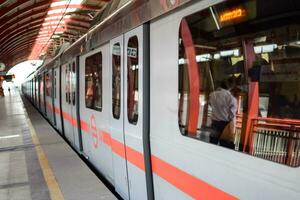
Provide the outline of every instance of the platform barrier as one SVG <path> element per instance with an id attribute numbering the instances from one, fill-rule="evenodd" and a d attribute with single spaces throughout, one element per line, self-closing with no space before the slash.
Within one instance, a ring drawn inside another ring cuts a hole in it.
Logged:
<path id="1" fill-rule="evenodd" d="M 254 156 L 259 157 L 290 166 L 295 167 L 300 165 L 300 121 L 298 120 L 283 119 L 265 118 L 258 118 L 252 120 L 251 128 L 251 132 L 250 150 L 250 154 Z"/>

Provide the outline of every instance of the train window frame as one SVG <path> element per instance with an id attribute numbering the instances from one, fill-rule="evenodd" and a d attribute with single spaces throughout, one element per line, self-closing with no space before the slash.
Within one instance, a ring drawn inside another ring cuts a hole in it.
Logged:
<path id="1" fill-rule="evenodd" d="M 139 39 L 137 35 L 134 35 L 128 39 L 127 46 L 127 99 L 127 118 L 129 123 L 135 125 L 138 123 L 139 113 L 139 63 Z M 130 45 L 137 45 L 129 47 L 130 41 L 132 44 Z M 137 62 L 133 65 L 132 66 L 132 62 Z"/>
<path id="2" fill-rule="evenodd" d="M 112 82 L 112 110 L 113 118 L 119 120 L 121 115 L 121 111 L 122 93 L 121 89 L 123 88 L 121 86 L 122 82 L 121 67 L 122 59 L 121 50 L 122 46 L 120 42 L 117 42 L 113 44 L 112 57 Z M 115 49 L 115 48 L 117 45 L 119 49 Z M 116 62 L 120 62 L 118 64 L 117 66 Z"/>
<path id="3" fill-rule="evenodd" d="M 93 53 L 85 58 L 85 106 L 86 108 L 102 112 L 103 108 L 103 55 L 102 51 L 101 51 Z M 91 63 L 90 67 L 89 65 L 88 67 L 87 62 L 91 62 L 95 61 L 94 58 L 100 58 L 99 62 L 98 64 L 96 59 L 96 63 Z M 91 73 L 87 74 L 88 70 L 91 70 Z M 97 97 L 100 100 L 96 101 Z M 90 82 L 92 85 L 88 86 Z M 94 84 L 98 86 L 93 87 Z M 95 105 L 97 101 L 99 104 Z M 93 66 L 94 64 L 94 68 L 93 70 Z"/>
<path id="4" fill-rule="evenodd" d="M 268 93 L 264 84 L 275 82 L 281 82 L 275 74 L 271 82 L 272 73 L 267 67 L 277 70 L 279 74 L 287 70 L 291 70 L 291 67 L 284 68 L 286 62 L 298 65 L 300 74 L 300 63 L 297 64 L 296 58 L 299 58 L 299 51 L 285 52 L 286 46 L 291 46 L 296 45 L 295 33 L 300 30 L 294 21 L 288 19 L 296 19 L 298 15 L 284 16 L 282 15 L 279 23 L 265 27 L 261 25 L 257 25 L 257 29 L 253 28 L 249 31 L 244 30 L 240 32 L 232 33 L 228 32 L 229 37 L 225 33 L 218 35 L 217 31 L 223 28 L 227 30 L 234 30 L 238 27 L 242 27 L 253 21 L 258 20 L 258 24 L 267 22 L 261 19 L 261 15 L 250 13 L 254 8 L 249 9 L 251 3 L 255 2 L 255 11 L 261 8 L 256 8 L 256 1 L 249 2 L 245 1 L 236 6 L 231 2 L 227 4 L 223 2 L 183 17 L 180 22 L 178 30 L 178 114 L 178 124 L 181 135 L 204 142 L 212 143 L 209 137 L 208 141 L 200 139 L 198 134 L 202 134 L 201 131 L 205 112 L 209 112 L 213 113 L 213 111 L 202 110 L 202 102 L 209 107 L 213 98 L 211 96 L 221 85 L 221 83 L 216 84 L 210 71 L 210 75 L 200 79 L 198 76 L 204 76 L 203 72 L 205 64 L 224 57 L 230 57 L 231 67 L 242 71 L 233 75 L 236 76 L 241 76 L 239 93 L 245 92 L 242 103 L 240 101 L 241 96 L 235 96 L 237 91 L 232 88 L 228 88 L 227 94 L 235 98 L 231 101 L 236 101 L 236 117 L 238 119 L 239 109 L 242 109 L 242 113 L 241 122 L 236 118 L 234 122 L 234 129 L 231 130 L 231 119 L 222 129 L 221 136 L 225 135 L 225 132 L 234 132 L 234 136 L 230 138 L 235 145 L 232 149 L 255 157 L 285 165 L 289 167 L 300 167 L 299 149 L 300 141 L 296 133 L 300 127 L 300 112 L 299 108 L 296 115 L 294 112 L 292 118 L 285 113 L 281 116 L 276 113 L 276 108 L 270 111 L 270 104 L 267 108 L 268 115 L 266 114 L 262 115 L 260 104 L 266 92 L 269 99 L 277 97 L 274 94 Z M 227 13 L 226 8 L 229 11 L 226 17 L 231 16 L 229 10 L 233 13 L 234 9 L 240 9 L 244 12 L 249 12 L 248 16 L 243 14 L 240 18 L 227 19 L 218 25 L 218 15 L 220 18 L 220 13 Z M 201 100 L 202 87 L 203 79 L 212 79 L 211 91 L 208 89 L 210 95 Z M 194 38 L 195 32 L 200 27 L 190 27 L 196 24 L 206 25 L 215 23 L 216 27 L 215 31 L 211 29 L 206 32 L 205 28 L 201 29 L 198 38 Z M 279 132 L 284 130 L 285 134 L 270 134 L 267 130 L 264 124 L 276 127 L 272 132 Z M 189 92 L 196 89 L 200 92 L 194 92 L 194 101 L 185 100 L 193 103 L 191 104 L 184 103 L 186 93 L 188 98 L 192 98 Z M 269 152 L 258 152 L 260 147 L 257 145 L 265 145 L 264 148 L 270 148 L 270 156 L 264 156 Z M 285 158 L 279 159 L 277 155 L 280 148 L 284 148 L 285 154 Z M 287 81 L 281 78 L 282 84 L 289 85 L 285 82 L 300 82 L 300 78 Z M 183 82 L 188 82 L 193 79 L 193 85 L 191 90 L 189 86 L 184 86 Z M 231 48 L 237 48 L 229 51 L 226 46 L 222 46 L 222 43 L 226 44 L 226 39 L 229 45 L 231 41 Z M 296 97 L 290 106 L 298 106 L 299 102 Z M 181 121 L 182 114 L 185 115 L 184 129 L 182 128 Z M 237 124 L 240 123 L 240 135 L 237 139 Z M 209 53 L 209 47 L 215 47 L 215 53 Z M 218 142 L 222 147 L 232 148 L 232 145 L 227 146 L 219 141 Z M 290 30 L 289 37 L 282 37 L 287 30 Z M 189 65 L 190 69 L 183 72 L 184 65 Z M 238 84 L 236 79 L 230 83 L 228 78 L 227 84 Z M 186 42 L 182 40 L 183 34 L 189 37 Z M 260 137 L 268 138 L 261 144 Z M 184 45 L 192 47 L 189 53 Z M 236 47 L 232 45 L 234 41 L 241 46 Z M 197 116 L 196 120 L 190 122 L 189 117 L 195 118 Z M 276 139 L 282 143 L 269 142 Z M 269 112 L 275 113 L 277 117 L 274 118 Z M 211 32 L 215 35 L 204 37 Z M 189 126 L 192 127 L 193 132 L 189 132 Z M 198 74 L 196 78 L 192 78 L 193 74 Z M 189 106 L 198 105 L 189 110 Z M 256 27 L 256 23 L 252 23 L 252 27 Z M 281 63 L 280 59 L 286 59 Z M 271 18 L 266 18 L 269 20 L 275 20 Z M 271 39 L 278 39 L 272 42 Z M 217 59 L 216 52 L 219 52 Z M 206 38 L 216 38 L 215 40 Z M 284 105 L 279 103 L 279 107 Z M 206 21 L 209 17 L 210 22 Z M 282 12 L 288 12 L 283 9 Z M 272 15 L 278 15 L 277 12 Z M 184 114 L 182 109 L 186 110 Z M 244 3 L 249 5 L 241 5 Z M 223 10 L 223 12 L 215 13 Z M 214 44 L 218 42 L 218 46 Z M 264 126 L 266 130 L 262 130 Z"/>

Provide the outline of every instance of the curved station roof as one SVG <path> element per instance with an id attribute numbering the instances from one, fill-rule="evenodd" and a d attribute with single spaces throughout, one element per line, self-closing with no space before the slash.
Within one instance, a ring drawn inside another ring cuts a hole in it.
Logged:
<path id="1" fill-rule="evenodd" d="M 5 71 L 16 64 L 26 60 L 34 60 L 42 58 L 46 56 L 53 55 L 62 44 L 66 42 L 73 42 L 88 31 L 95 16 L 103 11 L 110 0 L 0 0 L 0 62 L 4 63 L 6 67 Z"/>

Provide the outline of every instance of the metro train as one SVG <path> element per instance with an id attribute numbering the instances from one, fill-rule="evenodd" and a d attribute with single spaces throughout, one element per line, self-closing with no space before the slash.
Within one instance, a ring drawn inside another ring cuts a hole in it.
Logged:
<path id="1" fill-rule="evenodd" d="M 117 193 L 124 199 L 257 199 L 265 200 L 300 199 L 300 24 L 300 2 L 295 0 L 140 0 L 129 1 L 94 27 L 90 31 L 28 77 L 22 86 L 23 93 L 60 133 L 81 154 L 113 185 Z M 221 139 L 235 144 L 233 148 L 220 144 L 210 144 L 212 110 L 209 101 L 210 94 L 219 88 L 221 83 L 226 83 L 231 93 L 236 99 L 237 109 L 234 119 L 230 122 L 235 128 L 222 134 Z"/>

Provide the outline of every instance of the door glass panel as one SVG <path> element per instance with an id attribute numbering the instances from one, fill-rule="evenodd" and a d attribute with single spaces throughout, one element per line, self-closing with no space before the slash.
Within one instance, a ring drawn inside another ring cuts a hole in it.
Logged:
<path id="1" fill-rule="evenodd" d="M 56 86 L 57 82 L 57 78 L 56 71 L 54 71 L 54 97 L 56 100 L 57 96 L 56 97 L 57 92 L 56 90 L 57 88 L 57 84 Z"/>
<path id="2" fill-rule="evenodd" d="M 85 75 L 85 95 L 86 93 L 85 101 L 86 107 L 89 108 L 100 111 L 102 111 L 102 53 L 100 52 L 86 58 Z"/>
<path id="3" fill-rule="evenodd" d="M 70 75 L 69 70 L 70 72 L 69 68 L 69 64 L 68 66 L 67 64 L 65 72 L 66 77 L 65 81 L 66 80 L 65 90 L 66 94 L 66 103 L 69 103 L 70 101 Z"/>
<path id="4" fill-rule="evenodd" d="M 74 106 L 76 102 L 74 101 L 76 100 L 75 97 L 75 93 L 76 87 L 75 89 L 76 85 L 76 65 L 74 61 L 72 64 L 71 78 L 72 94 L 72 103 Z"/>
<path id="5" fill-rule="evenodd" d="M 120 77 L 121 69 L 121 48 L 120 43 L 117 43 L 113 45 L 112 56 L 112 108 L 113 116 L 115 119 L 119 119 L 120 118 L 120 114 L 121 104 L 120 105 L 121 99 L 121 75 Z"/>
<path id="6" fill-rule="evenodd" d="M 139 59 L 138 38 L 139 37 L 135 36 L 129 39 L 127 49 L 127 109 L 128 121 L 132 124 L 137 124 L 138 118 L 138 103 L 139 99 L 138 88 L 138 81 L 139 75 L 138 77 L 139 69 Z"/>
<path id="7" fill-rule="evenodd" d="M 52 83 L 51 79 L 52 80 L 51 74 L 49 71 L 47 74 L 46 72 L 45 78 L 46 92 L 46 96 L 51 97 L 52 97 Z"/>

